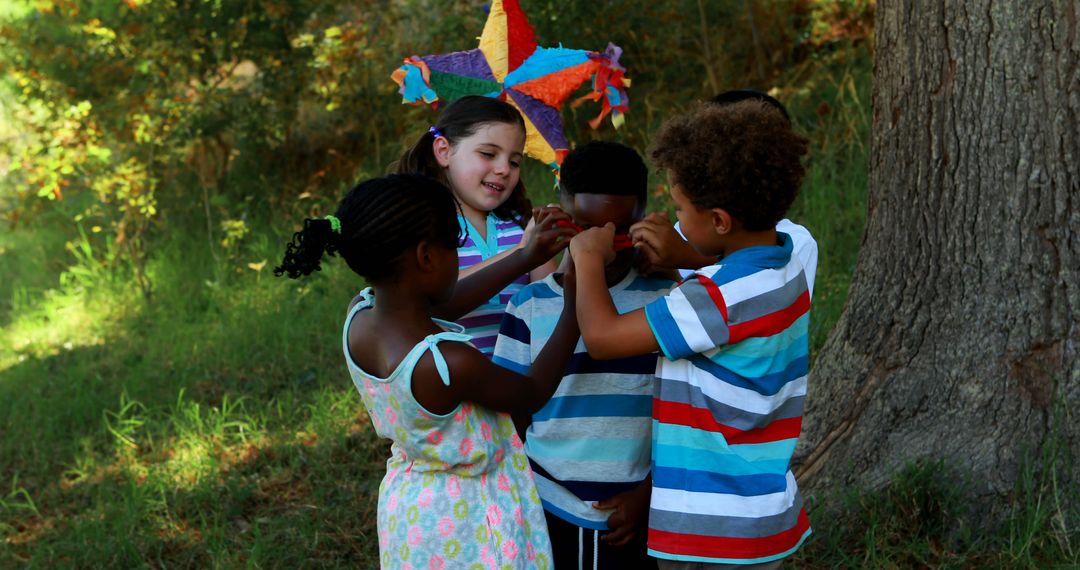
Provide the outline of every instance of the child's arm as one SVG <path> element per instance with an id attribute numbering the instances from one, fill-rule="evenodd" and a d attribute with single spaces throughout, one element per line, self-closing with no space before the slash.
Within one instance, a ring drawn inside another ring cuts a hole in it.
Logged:
<path id="1" fill-rule="evenodd" d="M 610 359 L 656 352 L 659 346 L 642 309 L 623 314 L 619 314 L 611 298 L 604 276 L 604 267 L 615 255 L 613 247 L 614 225 L 609 223 L 602 227 L 595 227 L 579 234 L 572 239 L 570 247 L 577 274 L 577 318 L 581 328 L 581 335 L 591 357 L 598 359 Z"/>
<path id="2" fill-rule="evenodd" d="M 537 237 L 540 231 L 537 223 L 539 217 L 547 211 L 552 211 L 563 212 L 559 206 L 551 204 L 541 208 L 533 208 L 533 212 L 525 228 L 522 238 L 517 247 L 505 250 L 487 259 L 461 270 L 459 274 L 459 279 L 463 279 L 487 267 L 508 257 L 517 251 L 530 245 Z"/>
<path id="3" fill-rule="evenodd" d="M 544 208 L 539 211 L 535 223 L 535 232 L 522 242 L 526 245 L 503 253 L 498 261 L 486 265 L 481 269 L 459 279 L 450 300 L 431 309 L 434 317 L 449 320 L 456 320 L 478 307 L 504 288 L 515 279 L 550 260 L 560 251 L 566 248 L 570 238 L 575 234 L 574 230 L 558 225 L 557 220 L 570 218 L 559 208 Z"/>
<path id="4" fill-rule="evenodd" d="M 564 287 L 566 301 L 558 322 L 552 335 L 525 376 L 493 363 L 472 347 L 458 343 L 446 343 L 439 346 L 449 368 L 450 386 L 441 383 L 433 357 L 425 355 L 418 364 L 414 373 L 413 392 L 418 402 L 433 413 L 448 413 L 463 401 L 470 401 L 495 410 L 524 415 L 530 415 L 541 408 L 553 395 L 562 378 L 578 340 L 578 330 L 575 318 L 575 305 L 571 287 Z"/>

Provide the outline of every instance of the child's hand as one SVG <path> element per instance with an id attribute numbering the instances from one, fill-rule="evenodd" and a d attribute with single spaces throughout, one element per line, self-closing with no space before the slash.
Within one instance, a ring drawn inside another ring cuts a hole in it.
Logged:
<path id="1" fill-rule="evenodd" d="M 595 503 L 593 508 L 602 509 L 614 509 L 613 513 L 607 518 L 607 524 L 611 531 L 601 537 L 601 540 L 615 546 L 622 546 L 633 540 L 640 530 L 644 528 L 648 513 L 651 489 L 651 484 L 643 483 L 636 488 Z"/>
<path id="2" fill-rule="evenodd" d="M 600 257 L 605 265 L 612 262 L 615 258 L 613 243 L 615 232 L 615 225 L 609 222 L 602 227 L 593 227 L 573 237 L 570 244 L 571 254 L 577 261 L 585 258 Z"/>
<path id="3" fill-rule="evenodd" d="M 534 266 L 539 266 L 553 257 L 568 246 L 570 238 L 577 233 L 573 229 L 561 226 L 557 223 L 561 220 L 569 221 L 570 217 L 558 206 L 550 205 L 542 208 L 534 208 L 533 215 L 525 229 L 524 235 L 519 246 Z"/>
<path id="4" fill-rule="evenodd" d="M 697 256 L 691 245 L 678 234 L 669 219 L 663 213 L 653 212 L 630 228 L 630 234 L 634 243 L 639 249 L 643 273 L 652 273 L 681 267 L 696 268 L 693 262 L 687 263 L 691 259 L 696 259 Z"/>

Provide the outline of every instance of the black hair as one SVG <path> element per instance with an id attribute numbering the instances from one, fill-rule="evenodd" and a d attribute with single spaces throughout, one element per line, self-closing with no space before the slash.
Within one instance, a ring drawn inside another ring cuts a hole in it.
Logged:
<path id="1" fill-rule="evenodd" d="M 565 157 L 561 168 L 559 186 L 562 191 L 570 195 L 581 194 L 601 194 L 634 196 L 644 205 L 647 200 L 648 172 L 645 163 L 639 153 L 631 147 L 612 141 L 593 141 L 577 147 Z"/>
<path id="2" fill-rule="evenodd" d="M 526 133 L 524 120 L 518 110 L 507 102 L 495 98 L 483 96 L 465 96 L 454 101 L 444 108 L 434 126 L 451 145 L 474 134 L 482 125 L 491 123 L 518 125 Z M 418 173 L 433 177 L 449 186 L 444 170 L 436 160 L 433 149 L 435 135 L 429 129 L 413 145 L 402 154 L 395 167 L 396 173 Z M 493 211 L 497 218 L 513 221 L 524 227 L 531 216 L 532 205 L 527 196 L 523 180 L 519 177 L 518 183 L 512 190 L 508 199 Z"/>
<path id="3" fill-rule="evenodd" d="M 731 90 L 716 95 L 709 99 L 710 103 L 721 105 L 729 104 L 751 99 L 757 100 L 779 111 L 787 122 L 790 123 L 790 117 L 786 109 L 783 104 L 773 97 L 764 92 L 755 89 L 747 88 Z"/>
<path id="4" fill-rule="evenodd" d="M 414 174 L 394 174 L 383 177 L 371 179 L 357 185 L 341 200 L 334 216 L 340 221 L 340 232 L 335 232 L 331 221 L 324 218 L 304 220 L 303 229 L 295 233 L 287 248 L 281 264 L 273 270 L 276 277 L 286 273 L 292 279 L 320 270 L 323 253 L 333 256 L 339 253 L 353 271 L 371 282 L 384 282 L 396 278 L 400 271 L 400 257 L 407 250 L 424 240 L 454 249 L 460 246 L 461 228 L 457 220 L 457 206 L 452 196 L 440 182 L 425 176 Z"/>

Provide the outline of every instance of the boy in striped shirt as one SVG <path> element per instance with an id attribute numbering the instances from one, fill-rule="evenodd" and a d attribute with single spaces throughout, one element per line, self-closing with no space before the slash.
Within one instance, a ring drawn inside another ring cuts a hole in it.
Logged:
<path id="1" fill-rule="evenodd" d="M 703 105 L 668 121 L 654 139 L 652 158 L 667 171 L 671 194 L 684 235 L 697 251 L 718 261 L 695 272 L 665 296 L 639 310 L 619 314 L 602 280 L 604 262 L 612 256 L 613 227 L 594 228 L 572 238 L 571 251 L 577 269 L 577 314 L 584 343 L 593 358 L 619 358 L 661 350 L 653 403 L 652 489 L 647 547 L 662 568 L 775 568 L 801 545 L 811 530 L 789 463 L 800 431 L 808 365 L 809 294 L 803 265 L 792 253 L 792 238 L 774 228 L 795 199 L 805 170 L 800 162 L 808 146 L 775 108 L 750 100 L 723 106 Z"/>
<path id="2" fill-rule="evenodd" d="M 601 362 L 591 359 L 580 342 L 552 400 L 530 418 L 516 418 L 545 511 L 556 568 L 643 569 L 656 567 L 646 551 L 645 530 L 649 498 L 651 408 L 657 352 Z M 647 170 L 637 151 L 615 142 L 592 142 L 577 148 L 562 162 L 560 204 L 578 226 L 586 228 L 611 223 L 621 235 L 642 218 L 647 200 Z M 495 346 L 494 362 L 515 370 L 527 370 L 545 345 L 563 308 L 562 274 L 555 274 L 526 286 L 509 302 Z M 625 246 L 603 269 L 602 282 L 619 311 L 637 310 L 666 293 L 674 283 L 671 279 L 643 277 L 632 268 L 634 248 Z"/>

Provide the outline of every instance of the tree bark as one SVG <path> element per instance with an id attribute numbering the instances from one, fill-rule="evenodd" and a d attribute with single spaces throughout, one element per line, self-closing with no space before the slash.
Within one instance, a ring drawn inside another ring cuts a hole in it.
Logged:
<path id="1" fill-rule="evenodd" d="M 1080 135 L 1080 47 L 1077 0 L 994 1 L 986 0 L 888 0 L 877 3 L 873 114 L 867 225 L 845 311 L 812 370 L 802 442 L 796 456 L 797 473 L 805 488 L 819 489 L 841 484 L 879 488 L 904 463 L 939 459 L 968 476 L 977 495 L 1003 495 L 1013 490 L 1022 456 L 1040 451 L 1054 425 L 1074 458 L 1080 462 L 1080 426 L 1074 413 L 1080 403 Z M 1055 410 L 1065 410 L 1065 421 L 1053 421 Z M 1071 469 L 1072 484 L 1080 485 L 1079 470 Z"/>

